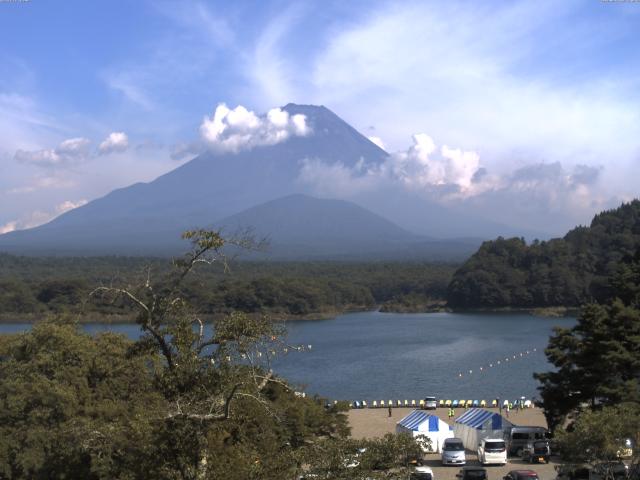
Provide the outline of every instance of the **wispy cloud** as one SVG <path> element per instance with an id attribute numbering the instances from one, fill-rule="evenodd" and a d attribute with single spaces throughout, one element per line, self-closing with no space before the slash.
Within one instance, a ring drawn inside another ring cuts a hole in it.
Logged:
<path id="1" fill-rule="evenodd" d="M 402 149 L 409 135 L 417 130 L 428 131 L 440 141 L 483 153 L 484 162 L 495 170 L 507 172 L 514 168 L 514 162 L 561 162 L 566 165 L 616 163 L 619 168 L 606 170 L 610 176 L 621 167 L 629 171 L 637 154 L 637 126 L 640 122 L 640 97 L 637 93 L 637 81 L 630 81 L 618 66 L 607 69 L 593 67 L 607 62 L 610 51 L 609 44 L 624 38 L 625 26 L 612 23 L 598 37 L 592 34 L 597 18 L 582 14 L 582 2 L 512 2 L 491 5 L 453 1 L 439 4 L 419 2 L 386 3 L 365 12 L 359 18 L 342 20 L 338 28 L 327 28 L 325 40 L 304 63 L 285 48 L 295 42 L 295 33 L 285 18 L 276 17 L 266 28 L 260 41 L 252 80 L 256 83 L 258 96 L 272 102 L 282 101 L 283 97 L 305 96 L 311 103 L 328 105 L 356 126 L 374 125 L 385 138 L 385 145 L 392 150 Z"/>
<path id="2" fill-rule="evenodd" d="M 255 49 L 250 55 L 250 60 L 246 73 L 249 77 L 251 82 L 256 84 L 260 91 L 259 97 L 254 95 L 254 99 L 261 104 L 265 101 L 272 105 L 277 104 L 283 105 L 290 102 L 300 101 L 304 103 L 308 95 L 301 95 L 299 90 L 300 78 L 304 69 L 289 60 L 284 50 L 291 40 L 288 36 L 293 28 L 306 12 L 302 4 L 294 4 L 285 9 L 269 21 L 264 29 L 255 41 Z"/>
<path id="3" fill-rule="evenodd" d="M 121 70 L 113 72 L 107 72 L 103 74 L 104 80 L 108 87 L 115 91 L 120 93 L 129 101 L 147 110 L 152 110 L 156 106 L 150 95 L 145 87 L 145 74 L 139 70 Z"/>
<path id="4" fill-rule="evenodd" d="M 527 164 L 502 173 L 493 171 L 484 166 L 478 153 L 444 145 L 440 146 L 427 134 L 414 134 L 412 146 L 406 150 L 392 153 L 383 164 L 369 164 L 361 160 L 351 167 L 338 162 L 314 159 L 302 159 L 298 179 L 299 184 L 318 195 L 368 201 L 374 196 L 385 196 L 392 204 L 394 195 L 404 198 L 422 199 L 430 204 L 438 203 L 450 208 L 464 210 L 468 213 L 475 212 L 481 217 L 489 214 L 493 219 L 504 223 L 542 232 L 558 233 L 574 224 L 586 221 L 594 212 L 611 206 L 624 198 L 605 194 L 601 190 L 601 175 L 604 167 L 578 164 L 573 167 L 565 167 L 559 162 Z"/>
<path id="5" fill-rule="evenodd" d="M 82 137 L 78 137 L 62 141 L 57 147 L 50 149 L 44 149 L 31 151 L 21 150 L 17 150 L 14 157 L 16 161 L 23 163 L 48 168 L 62 167 L 86 160 L 90 153 L 89 148 L 90 140 Z"/>
<path id="6" fill-rule="evenodd" d="M 202 2 L 185 1 L 178 4 L 174 2 L 163 2 L 155 3 L 150 7 L 166 20 L 165 28 L 148 43 L 139 47 L 141 51 L 135 60 L 124 56 L 122 60 L 114 62 L 103 70 L 101 76 L 107 86 L 112 90 L 119 93 L 125 101 L 144 110 L 152 111 L 163 117 L 173 112 L 176 107 L 185 108 L 181 104 L 195 92 L 205 93 L 213 75 L 217 75 L 220 68 L 229 68 L 225 63 L 235 50 L 235 32 L 224 16 L 219 14 L 209 5 Z"/>

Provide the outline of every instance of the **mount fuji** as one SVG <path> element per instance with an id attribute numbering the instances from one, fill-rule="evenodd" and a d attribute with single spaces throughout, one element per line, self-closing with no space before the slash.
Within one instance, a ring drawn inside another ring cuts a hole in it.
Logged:
<path id="1" fill-rule="evenodd" d="M 384 198 L 367 195 L 345 199 L 318 198 L 298 180 L 304 161 L 311 160 L 353 168 L 359 164 L 380 165 L 388 159 L 388 154 L 324 106 L 288 104 L 281 109 L 291 115 L 304 115 L 310 134 L 290 137 L 278 143 L 234 152 L 210 150 L 168 173 L 148 183 L 138 183 L 119 189 L 64 214 L 41 226 L 0 235 L 0 251 L 17 254 L 38 255 L 172 255 L 184 251 L 186 245 L 180 238 L 181 231 L 197 227 L 212 226 L 227 229 L 253 227 L 257 234 L 271 237 L 272 255 L 278 258 L 342 258 L 374 256 L 410 258 L 460 257 L 471 254 L 483 238 L 522 233 L 508 227 L 447 210 L 443 206 L 392 192 Z M 467 240 L 441 240 L 448 237 L 459 237 Z"/>

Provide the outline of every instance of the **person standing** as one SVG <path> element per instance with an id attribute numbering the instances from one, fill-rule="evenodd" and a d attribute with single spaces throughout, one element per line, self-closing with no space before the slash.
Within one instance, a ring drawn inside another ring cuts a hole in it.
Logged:
<path id="1" fill-rule="evenodd" d="M 392 407 L 389 403 L 388 410 L 388 416 L 389 418 L 392 417 Z"/>

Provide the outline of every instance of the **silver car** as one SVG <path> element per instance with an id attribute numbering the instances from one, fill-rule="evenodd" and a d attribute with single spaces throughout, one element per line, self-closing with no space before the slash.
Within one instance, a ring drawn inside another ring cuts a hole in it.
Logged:
<path id="1" fill-rule="evenodd" d="M 444 441 L 442 449 L 442 455 L 441 457 L 443 465 L 465 465 L 466 463 L 465 449 L 462 440 L 458 438 L 449 438 Z"/>
<path id="2" fill-rule="evenodd" d="M 428 396 L 429 397 L 425 397 L 423 407 L 425 409 L 436 409 L 438 405 L 436 397 Z"/>

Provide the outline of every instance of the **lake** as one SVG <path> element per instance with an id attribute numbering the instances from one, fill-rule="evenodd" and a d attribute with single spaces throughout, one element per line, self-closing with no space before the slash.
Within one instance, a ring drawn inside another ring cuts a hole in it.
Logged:
<path id="1" fill-rule="evenodd" d="M 537 393 L 532 373 L 550 370 L 543 352 L 554 326 L 571 327 L 576 319 L 537 317 L 522 313 L 498 313 L 466 314 L 452 313 L 400 314 L 373 312 L 343 314 L 331 320 L 288 321 L 288 341 L 293 344 L 313 345 L 310 351 L 289 353 L 275 362 L 274 371 L 298 385 L 305 385 L 306 392 L 320 394 L 331 399 L 360 400 L 418 399 L 428 395 L 453 399 L 533 398 Z M 108 329 L 136 338 L 140 332 L 137 326 L 128 324 L 93 324 L 82 327 L 93 333 Z M 7 333 L 28 330 L 29 324 L 1 324 L 0 332 Z"/>

